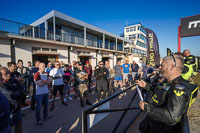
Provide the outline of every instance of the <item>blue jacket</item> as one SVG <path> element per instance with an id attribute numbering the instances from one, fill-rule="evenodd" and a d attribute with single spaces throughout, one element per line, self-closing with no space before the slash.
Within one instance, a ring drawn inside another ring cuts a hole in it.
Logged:
<path id="1" fill-rule="evenodd" d="M 8 127 L 8 126 L 10 122 L 10 110 L 9 103 L 7 99 L 1 92 L 0 90 L 0 130 L 5 128 Z"/>

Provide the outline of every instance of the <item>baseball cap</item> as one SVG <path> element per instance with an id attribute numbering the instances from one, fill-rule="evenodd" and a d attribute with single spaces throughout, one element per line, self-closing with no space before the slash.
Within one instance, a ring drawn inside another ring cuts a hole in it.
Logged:
<path id="1" fill-rule="evenodd" d="M 89 64 L 89 61 L 86 61 L 86 64 Z"/>

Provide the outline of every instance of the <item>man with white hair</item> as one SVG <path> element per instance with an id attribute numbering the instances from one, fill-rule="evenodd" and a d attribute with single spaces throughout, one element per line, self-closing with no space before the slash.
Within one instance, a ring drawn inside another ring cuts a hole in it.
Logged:
<path id="1" fill-rule="evenodd" d="M 47 72 L 45 72 L 45 65 L 44 63 L 40 63 L 39 66 L 39 71 L 34 74 L 34 79 L 36 86 L 36 104 L 37 102 L 36 109 L 36 116 L 37 124 L 39 125 L 43 124 L 42 123 L 40 115 L 40 111 L 43 103 L 44 108 L 43 109 L 44 116 L 42 117 L 45 119 L 50 118 L 50 116 L 48 114 L 48 107 L 49 95 L 49 91 L 48 86 L 51 82 L 51 78 L 49 77 Z"/>
<path id="2" fill-rule="evenodd" d="M 183 68 L 184 63 L 183 59 L 179 56 L 168 56 L 164 58 L 160 68 L 160 76 L 166 78 L 169 82 L 161 86 L 155 87 L 157 88 L 153 90 L 153 95 L 149 101 L 148 102 L 140 101 L 139 105 L 141 109 L 142 110 L 148 114 L 146 118 L 140 124 L 140 128 L 139 128 L 142 133 L 144 133 L 148 131 L 148 133 L 161 133 L 175 132 L 177 133 L 186 131 L 187 133 L 189 129 L 189 127 L 187 117 L 187 111 L 190 104 L 191 92 L 191 84 L 187 81 L 182 78 L 181 75 Z M 141 87 L 147 87 L 146 82 L 142 81 L 137 81 L 137 84 Z"/>

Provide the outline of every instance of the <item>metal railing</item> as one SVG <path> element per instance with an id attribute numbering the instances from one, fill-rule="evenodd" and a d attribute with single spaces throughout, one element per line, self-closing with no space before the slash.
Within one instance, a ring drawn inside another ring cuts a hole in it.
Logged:
<path id="1" fill-rule="evenodd" d="M 123 44 L 117 44 L 117 50 L 119 51 L 123 51 Z"/>
<path id="2" fill-rule="evenodd" d="M 82 112 L 82 133 L 88 133 L 88 117 L 86 117 L 90 114 L 106 113 L 111 112 L 124 111 L 124 112 L 120 118 L 118 122 L 112 132 L 116 132 L 121 122 L 128 110 L 130 110 L 141 109 L 138 107 L 130 107 L 137 95 L 137 91 L 135 89 L 135 92 L 130 102 L 129 103 L 127 108 L 119 108 L 109 109 L 93 110 L 96 108 L 109 101 L 123 93 L 129 90 L 136 85 L 133 85 L 129 87 L 116 93 L 113 95 L 91 106 L 87 109 Z M 140 114 L 141 110 L 137 115 L 135 119 L 133 120 L 134 122 L 139 114 Z"/>
<path id="3" fill-rule="evenodd" d="M 33 27 L 25 24 L 19 23 L 12 21 L 0 18 L 0 31 L 5 32 L 11 34 L 19 35 L 24 36 L 32 37 L 33 35 L 33 30 L 32 32 Z"/>
<path id="4" fill-rule="evenodd" d="M 97 47 L 98 48 L 102 48 L 102 40 L 96 39 L 87 39 L 87 46 Z"/>
<path id="5" fill-rule="evenodd" d="M 75 44 L 84 45 L 84 38 L 82 37 L 69 34 L 61 33 L 61 36 L 60 34 L 62 42 L 72 43 Z"/>
<path id="6" fill-rule="evenodd" d="M 110 42 L 110 49 L 112 50 L 116 50 L 116 44 L 112 42 Z"/>
<path id="7" fill-rule="evenodd" d="M 54 40 L 54 32 L 50 30 L 25 24 L 12 21 L 0 18 L 0 31 L 3 32 L 10 34 L 18 35 L 19 36 L 35 38 L 50 40 Z M 84 45 L 84 37 L 70 34 L 62 33 L 56 33 L 55 37 L 55 41 L 57 41 L 69 43 L 75 44 Z M 100 39 L 86 39 L 86 45 L 89 46 L 100 48 L 103 48 L 103 41 Z M 113 41 L 108 44 L 105 44 L 110 46 L 105 46 L 105 49 L 116 50 L 116 45 Z M 119 47 L 117 47 L 118 52 L 119 51 L 123 51 L 123 48 Z"/>

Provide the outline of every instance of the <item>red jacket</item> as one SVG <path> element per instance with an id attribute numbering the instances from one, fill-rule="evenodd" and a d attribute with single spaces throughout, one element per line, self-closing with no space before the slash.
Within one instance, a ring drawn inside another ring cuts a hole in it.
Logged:
<path id="1" fill-rule="evenodd" d="M 84 69 L 88 74 L 88 75 L 92 75 L 92 66 L 90 64 L 88 68 L 85 64 Z"/>

